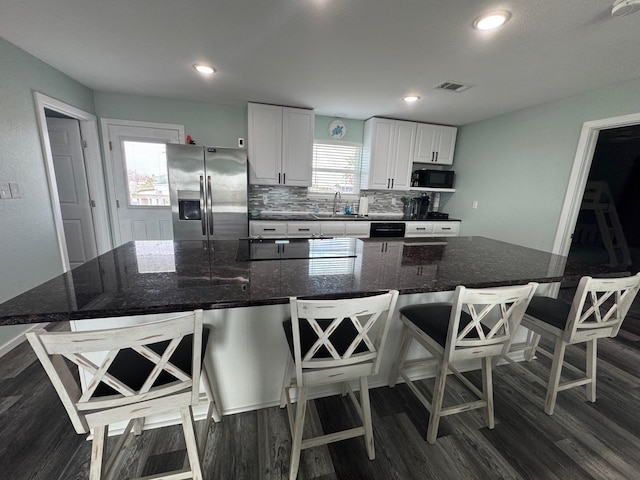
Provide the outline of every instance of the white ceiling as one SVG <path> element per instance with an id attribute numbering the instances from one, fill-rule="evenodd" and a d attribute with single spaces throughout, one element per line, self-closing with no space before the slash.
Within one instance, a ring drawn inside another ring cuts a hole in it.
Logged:
<path id="1" fill-rule="evenodd" d="M 2 0 L 0 11 L 0 35 L 11 42 L 94 90 L 146 95 L 241 106 L 250 101 L 315 108 L 317 114 L 362 119 L 377 115 L 455 125 L 460 125 L 575 94 L 615 82 L 640 77 L 640 13 L 614 18 L 610 13 L 613 0 Z M 511 11 L 511 20 L 499 31 L 479 32 L 470 27 L 476 17 L 494 8 Z M 433 90 L 434 86 L 448 80 L 476 85 L 463 93 Z M 204 79 L 191 66 L 197 62 L 212 64 L 219 73 Z M 417 104 L 405 105 L 399 98 L 411 92 L 423 97 Z"/>

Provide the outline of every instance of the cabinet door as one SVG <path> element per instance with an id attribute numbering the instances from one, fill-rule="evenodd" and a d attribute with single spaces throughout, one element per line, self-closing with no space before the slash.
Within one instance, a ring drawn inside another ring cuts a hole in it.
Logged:
<path id="1" fill-rule="evenodd" d="M 341 237 L 345 236 L 345 227 L 347 222 L 343 221 L 324 221 L 320 223 L 320 232 L 323 236 L 332 237 Z"/>
<path id="2" fill-rule="evenodd" d="M 436 163 L 442 165 L 453 165 L 453 157 L 457 132 L 457 127 L 446 127 L 442 126 L 438 128 L 440 134 L 437 136 L 436 153 L 437 151 L 436 159 Z"/>
<path id="3" fill-rule="evenodd" d="M 314 131 L 314 111 L 308 110 L 284 107 L 282 114 L 282 179 L 281 184 L 289 186 L 312 186 L 312 158 Z"/>
<path id="4" fill-rule="evenodd" d="M 282 149 L 282 107 L 248 103 L 248 145 L 249 167 L 249 180 L 250 184 L 279 185 L 278 177 L 281 173 Z"/>
<path id="5" fill-rule="evenodd" d="M 389 165 L 393 162 L 394 138 L 394 121 L 390 120 L 373 118 L 367 121 L 369 128 L 371 128 L 368 164 L 368 182 L 365 188 L 374 189 L 388 189 L 391 185 L 391 173 L 394 167 Z"/>
<path id="6" fill-rule="evenodd" d="M 415 148 L 414 151 L 414 162 L 423 163 L 434 163 L 435 159 L 435 144 L 437 133 L 437 126 L 428 124 L 418 124 L 417 127 Z"/>
<path id="7" fill-rule="evenodd" d="M 345 222 L 345 235 L 348 237 L 365 238 L 369 238 L 370 234 L 370 222 L 358 221 L 352 222 Z"/>
<path id="8" fill-rule="evenodd" d="M 443 165 L 452 165 L 457 131 L 456 127 L 441 126 L 426 124 L 417 124 L 417 130 L 413 162 Z"/>
<path id="9" fill-rule="evenodd" d="M 394 155 L 393 161 L 389 164 L 392 168 L 391 177 L 391 188 L 397 190 L 408 190 L 410 187 L 410 180 L 412 169 L 412 165 L 414 154 L 414 149 L 416 134 L 416 123 L 401 121 L 396 121 L 394 135 Z"/>

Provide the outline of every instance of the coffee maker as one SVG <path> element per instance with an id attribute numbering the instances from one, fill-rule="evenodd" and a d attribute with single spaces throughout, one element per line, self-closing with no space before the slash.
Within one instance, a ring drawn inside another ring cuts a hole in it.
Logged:
<path id="1" fill-rule="evenodd" d="M 419 197 L 414 197 L 413 200 L 414 210 L 412 218 L 421 220 L 422 219 L 428 219 L 430 199 L 426 193 L 422 193 Z"/>
<path id="2" fill-rule="evenodd" d="M 429 211 L 430 197 L 426 193 L 422 193 L 419 197 L 409 198 L 411 197 L 401 197 L 404 205 L 403 212 L 403 219 L 409 219 L 418 220 L 426 219 L 430 216 Z"/>

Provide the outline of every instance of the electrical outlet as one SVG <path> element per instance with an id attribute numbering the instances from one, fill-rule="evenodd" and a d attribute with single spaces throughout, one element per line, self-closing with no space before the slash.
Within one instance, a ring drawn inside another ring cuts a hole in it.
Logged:
<path id="1" fill-rule="evenodd" d="M 478 207 L 478 201 L 476 200 L 474 200 L 472 204 L 472 209 L 477 209 Z"/>
<path id="2" fill-rule="evenodd" d="M 18 183 L 14 183 L 10 182 L 9 185 L 12 198 L 22 198 L 22 194 L 20 186 Z"/>
<path id="3" fill-rule="evenodd" d="M 4 182 L 0 183 L 0 199 L 7 199 L 12 198 L 10 189 L 9 184 L 8 182 Z"/>
<path id="4" fill-rule="evenodd" d="M 239 137 L 238 140 L 238 148 L 244 148 L 244 143 L 245 145 L 244 138 Z"/>

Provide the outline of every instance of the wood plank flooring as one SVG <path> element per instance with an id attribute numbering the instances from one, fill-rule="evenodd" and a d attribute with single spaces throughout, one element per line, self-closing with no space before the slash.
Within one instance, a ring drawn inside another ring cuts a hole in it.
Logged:
<path id="1" fill-rule="evenodd" d="M 369 461 L 361 438 L 303 451 L 299 480 L 447 479 L 640 479 L 640 302 L 636 302 L 617 339 L 599 341 L 598 398 L 595 404 L 586 401 L 583 387 L 560 392 L 555 414 L 551 418 L 543 412 L 544 389 L 521 376 L 513 366 L 498 366 L 494 375 L 496 426 L 492 431 L 485 428 L 482 411 L 473 411 L 445 418 L 441 422 L 437 443 L 431 446 L 424 441 L 428 414 L 404 385 L 372 389 L 371 394 L 377 459 Z M 28 344 L 24 343 L 0 359 L 0 478 L 15 480 L 87 480 L 91 444 L 76 434 L 53 389 Z M 203 466 L 207 479 L 273 480 L 288 478 L 290 440 L 285 411 L 275 407 L 253 412 L 225 416 L 220 424 L 211 426 Z M 128 444 L 113 478 L 120 479 L 180 467 L 185 460 L 186 452 L 180 426 L 148 431 Z M 307 432 L 326 433 L 351 425 L 356 415 L 348 399 L 336 396 L 310 403 Z M 452 378 L 448 383 L 447 403 L 452 403 L 466 394 Z M 579 364 L 584 358 L 584 350 L 574 346 L 570 351 L 570 360 Z M 543 373 L 549 363 L 543 357 L 529 366 Z M 432 380 L 419 381 L 420 388 L 431 390 Z M 474 372 L 468 376 L 479 385 L 480 376 Z"/>

